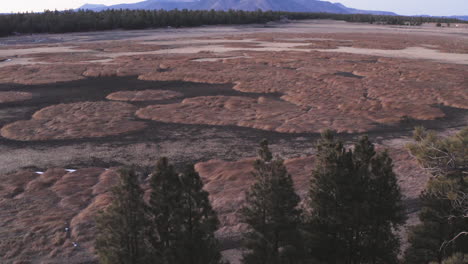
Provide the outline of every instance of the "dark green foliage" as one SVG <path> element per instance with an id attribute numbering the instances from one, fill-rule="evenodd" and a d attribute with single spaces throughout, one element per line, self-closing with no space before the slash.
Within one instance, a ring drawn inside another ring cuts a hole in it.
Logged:
<path id="1" fill-rule="evenodd" d="M 325 131 L 317 145 L 317 158 L 311 184 L 307 209 L 310 213 L 307 219 L 307 225 L 310 235 L 309 242 L 311 254 L 321 261 L 328 263 L 397 263 L 397 257 L 399 250 L 399 241 L 394 232 L 405 220 L 400 191 L 396 177 L 392 170 L 392 161 L 386 152 L 376 154 L 373 146 L 367 137 L 362 137 L 354 147 L 354 151 L 345 149 L 342 143 L 334 139 L 332 131 Z"/>
<path id="2" fill-rule="evenodd" d="M 167 264 L 175 263 L 182 264 L 214 264 L 221 263 L 221 257 L 214 233 L 218 226 L 218 219 L 209 202 L 208 193 L 203 190 L 203 184 L 199 176 L 191 165 L 182 175 L 178 174 L 166 158 L 161 158 L 158 163 L 150 181 L 151 193 L 149 204 L 150 223 L 148 231 L 153 250 L 153 258 L 158 259 Z"/>
<path id="3" fill-rule="evenodd" d="M 444 243 L 451 240 L 459 233 L 468 227 L 468 220 L 458 217 L 449 219 L 451 216 L 460 215 L 460 211 L 453 208 L 451 199 L 444 198 L 451 192 L 458 191 L 460 187 L 456 180 L 450 180 L 441 176 L 430 180 L 425 190 L 420 196 L 422 208 L 419 214 L 420 224 L 411 229 L 408 238 L 410 246 L 405 253 L 405 257 L 406 263 L 417 264 L 425 264 L 433 261 L 437 263 L 442 263 L 442 260 L 455 252 L 459 252 L 468 253 L 468 241 L 466 237 L 462 237 L 444 246 Z"/>
<path id="4" fill-rule="evenodd" d="M 42 13 L 24 13 L 0 15 L 0 36 L 5 36 L 17 33 L 57 33 L 120 29 L 138 29 L 162 27 L 190 27 L 204 25 L 265 23 L 271 21 L 277 21 L 285 16 L 291 19 L 329 19 L 342 20 L 350 22 L 361 22 L 406 25 L 419 25 L 426 22 L 463 23 L 466 22 L 454 19 L 427 17 L 383 16 L 364 14 L 345 14 L 285 12 L 231 10 L 227 11 L 189 10 L 107 10 L 96 12 L 88 10 L 69 11 L 46 11 Z"/>
<path id="5" fill-rule="evenodd" d="M 410 230 L 409 237 L 410 245 L 405 254 L 406 263 L 416 264 L 433 262 L 440 263 L 446 258 L 457 252 L 464 254 L 468 254 L 468 236 L 461 234 L 468 230 L 468 220 L 466 216 L 468 211 L 468 186 L 467 181 L 468 165 L 468 129 L 464 129 L 456 135 L 444 138 L 439 137 L 433 132 L 429 132 L 422 128 L 416 128 L 414 135 L 416 142 L 407 146 L 410 151 L 428 171 L 436 176 L 429 181 L 426 188 L 420 197 L 422 206 L 419 216 L 421 223 Z"/>
<path id="6" fill-rule="evenodd" d="M 301 211 L 297 208 L 300 199 L 294 190 L 292 178 L 288 173 L 281 159 L 277 158 L 273 159 L 267 142 L 263 141 L 260 146 L 258 153 L 259 158 L 254 162 L 254 174 L 255 182 L 246 194 L 246 203 L 241 212 L 242 221 L 250 226 L 250 231 L 244 236 L 244 245 L 246 250 L 242 262 L 248 264 L 305 263 L 301 235 L 299 231 Z"/>
<path id="7" fill-rule="evenodd" d="M 145 242 L 144 229 L 146 225 L 145 216 L 145 205 L 143 199 L 143 192 L 139 186 L 137 178 L 133 170 L 120 170 L 120 178 L 119 184 L 112 189 L 112 194 L 113 200 L 111 204 L 105 211 L 100 213 L 96 218 L 97 234 L 95 248 L 101 264 L 134 264 L 147 263 L 147 245 Z"/>
<path id="8" fill-rule="evenodd" d="M 179 251 L 179 259 L 177 263 L 184 264 L 215 264 L 222 263 L 218 243 L 214 234 L 218 227 L 219 223 L 217 216 L 211 206 L 207 192 L 203 190 L 203 183 L 199 175 L 195 170 L 193 166 L 188 166 L 181 178 L 182 182 L 182 198 L 181 203 L 184 216 L 183 225 L 180 227 L 182 231 L 181 244 Z"/>
<path id="9" fill-rule="evenodd" d="M 181 206 L 182 196 L 182 185 L 178 175 L 172 165 L 171 166 L 166 158 L 161 158 L 157 163 L 155 171 L 151 176 L 150 181 L 151 194 L 149 202 L 149 219 L 150 223 L 148 232 L 153 250 L 153 258 L 161 259 L 165 263 L 177 263 L 176 259 L 179 252 L 177 251 L 180 244 L 178 244 L 182 236 L 183 214 Z"/>

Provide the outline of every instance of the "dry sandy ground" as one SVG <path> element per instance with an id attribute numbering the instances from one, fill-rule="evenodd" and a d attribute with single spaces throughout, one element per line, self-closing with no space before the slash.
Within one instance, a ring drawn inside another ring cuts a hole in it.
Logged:
<path id="1" fill-rule="evenodd" d="M 336 129 L 348 143 L 366 132 L 382 148 L 390 148 L 408 209 L 408 225 L 415 224 L 418 207 L 417 198 L 428 177 L 404 149 L 414 125 L 422 125 L 446 133 L 468 126 L 468 27 L 437 28 L 434 24 L 417 27 L 397 27 L 327 21 L 303 21 L 283 24 L 148 30 L 24 36 L 0 39 L 0 202 L 0 252 L 8 261 L 27 260 L 33 263 L 80 263 L 94 260 L 92 252 L 93 217 L 96 210 L 109 202 L 106 191 L 115 179 L 115 173 L 103 169 L 138 163 L 146 172 L 160 156 L 167 156 L 178 166 L 188 162 L 196 163 L 223 224 L 219 233 L 226 256 L 238 257 L 238 238 L 243 229 L 234 213 L 243 201 L 243 192 L 250 182 L 251 160 L 257 143 L 263 138 L 270 140 L 273 151 L 285 158 L 299 193 L 303 196 L 313 162 L 313 146 L 319 131 L 328 128 Z M 76 168 L 77 172 L 53 169 L 43 174 L 34 173 L 49 168 Z M 67 225 L 72 227 L 71 233 L 62 232 Z M 70 245 L 73 241 L 80 243 L 76 249 Z"/>

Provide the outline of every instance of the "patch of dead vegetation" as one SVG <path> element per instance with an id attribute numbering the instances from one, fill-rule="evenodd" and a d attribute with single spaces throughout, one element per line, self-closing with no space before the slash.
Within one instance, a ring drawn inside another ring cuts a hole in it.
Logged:
<path id="1" fill-rule="evenodd" d="M 323 45 L 327 48 L 336 48 L 341 46 L 348 47 L 376 49 L 390 49 L 395 50 L 404 49 L 409 47 L 422 46 L 439 50 L 439 51 L 451 53 L 468 53 L 468 43 L 462 38 L 453 38 L 448 41 L 446 36 L 399 33 L 374 33 L 370 34 L 366 33 L 284 33 L 280 34 L 270 33 L 261 33 L 257 34 L 251 34 L 239 35 L 229 39 L 255 39 L 256 41 L 283 42 L 287 41 L 297 43 L 311 44 L 311 47 Z"/>
<path id="2" fill-rule="evenodd" d="M 61 104 L 47 107 L 37 112 L 33 115 L 31 120 L 18 121 L 4 126 L 0 131 L 2 136 L 11 139 L 24 141 L 37 140 L 68 139 L 98 137 L 117 135 L 140 130 L 146 127 L 145 122 L 133 121 L 131 120 L 136 109 L 137 108 L 127 103 L 117 102 L 81 102 L 83 103 Z"/>
<path id="3" fill-rule="evenodd" d="M 94 218 L 98 209 L 101 209 L 110 202 L 107 190 L 97 193 L 93 192 L 93 188 L 105 180 L 111 185 L 115 183 L 116 175 L 115 171 L 108 171 L 98 168 L 88 168 L 73 172 L 69 172 L 63 169 L 50 169 L 40 175 L 33 172 L 24 171 L 9 175 L 2 175 L 0 187 L 0 205 L 2 209 L 2 221 L 0 225 L 0 251 L 3 261 L 10 263 L 16 261 L 28 263 L 51 263 L 55 260 L 64 263 L 80 263 L 96 260 L 93 252 Z M 17 188 L 23 191 L 13 196 L 10 190 Z M 73 242 L 77 243 L 78 247 L 73 246 Z"/>
<path id="4" fill-rule="evenodd" d="M 36 64 L 34 65 L 13 65 L 0 68 L 0 80 L 5 83 L 14 83 L 28 85 L 53 83 L 71 81 L 83 79 L 85 78 L 82 74 L 86 69 L 86 65 L 76 64 Z"/>
<path id="5" fill-rule="evenodd" d="M 16 102 L 21 101 L 28 100 L 32 98 L 32 94 L 27 92 L 6 91 L 5 91 L 0 91 L 0 103 Z"/>
<path id="6" fill-rule="evenodd" d="M 432 120 L 444 117 L 444 113 L 436 106 L 440 105 L 468 109 L 468 80 L 466 76 L 468 66 L 419 60 L 344 53 L 332 53 L 302 50 L 273 52 L 267 49 L 262 51 L 203 52 L 194 54 L 171 54 L 169 49 L 167 54 L 130 54 L 116 57 L 108 63 L 100 63 L 33 65 L 17 65 L 0 68 L 0 81 L 27 84 L 47 83 L 76 80 L 88 77 L 138 75 L 140 80 L 159 81 L 184 81 L 215 84 L 235 84 L 234 89 L 247 93 L 281 93 L 281 100 L 267 100 L 265 104 L 246 103 L 250 108 L 248 116 L 242 116 L 243 110 L 222 110 L 224 122 L 210 116 L 218 111 L 202 98 L 164 106 L 154 106 L 142 111 L 145 118 L 173 123 L 226 124 L 258 128 L 283 132 L 317 132 L 324 126 L 343 132 L 361 132 L 375 129 L 381 125 L 396 125 L 402 120 L 412 119 L 421 120 Z M 300 44 L 330 49 L 340 46 L 397 49 L 421 45 L 443 49 L 464 50 L 468 44 L 460 43 L 455 37 L 453 41 L 431 36 L 404 34 L 286 34 L 261 33 L 256 35 L 249 34 L 234 37 L 240 42 L 229 44 L 230 36 L 216 42 L 240 47 L 267 42 L 280 45 Z M 266 121 L 264 112 L 271 111 L 277 113 L 275 106 L 287 111 Z M 180 113 L 188 107 L 199 115 L 194 117 Z M 155 113 L 165 113 L 173 119 L 152 115 L 151 111 Z M 105 48 L 107 42 L 87 44 Z M 348 76 L 359 76 L 363 78 L 352 78 Z M 132 42 L 127 45 L 138 45 Z"/>
<path id="7" fill-rule="evenodd" d="M 167 90 L 144 90 L 142 91 L 121 91 L 110 94 L 105 98 L 110 100 L 123 101 L 151 101 L 171 99 L 181 97 L 184 95 L 178 92 Z"/>
<path id="8" fill-rule="evenodd" d="M 7 175 L 0 175 L 0 204 L 4 221 L 0 223 L 0 251 L 7 261 L 21 260 L 28 261 L 46 261 L 63 259 L 68 263 L 78 263 L 94 260 L 93 245 L 95 231 L 94 218 L 97 212 L 112 201 L 108 191 L 117 181 L 116 169 L 86 168 L 71 172 L 61 169 L 50 169 L 40 175 L 33 172 L 23 171 Z M 205 183 L 205 189 L 209 192 L 212 203 L 220 218 L 221 228 L 217 233 L 222 240 L 238 239 L 239 235 L 245 230 L 245 226 L 239 223 L 238 212 L 244 201 L 244 193 L 254 181 L 252 174 L 254 158 L 247 158 L 238 161 L 230 162 L 219 160 L 211 160 L 196 164 L 196 168 Z M 394 161 L 394 168 L 406 199 L 416 199 L 430 177 L 405 150 L 400 148 L 391 148 L 389 152 Z M 285 160 L 285 165 L 292 176 L 297 193 L 304 198 L 307 193 L 314 162 L 313 155 Z M 72 242 L 78 243 L 79 247 L 73 247 Z M 69 227 L 71 231 L 65 232 L 65 227 Z M 147 192 L 148 185 L 142 185 Z M 383 145 L 376 148 L 382 149 Z"/>
<path id="9" fill-rule="evenodd" d="M 191 124 L 232 125 L 280 132 L 297 133 L 317 130 L 321 129 L 320 122 L 302 122 L 308 119 L 301 116 L 307 113 L 295 105 L 287 102 L 261 97 L 260 98 L 217 96 L 208 96 L 185 99 L 180 103 L 149 106 L 138 111 L 137 116 L 144 119 L 149 119 L 164 122 Z"/>
<path id="10" fill-rule="evenodd" d="M 382 58 L 352 54 L 336 54 L 289 52 L 245 52 L 250 58 L 243 58 L 220 61 L 201 62 L 181 61 L 165 63 L 170 70 L 162 72 L 152 72 L 141 75 L 139 79 L 165 81 L 178 80 L 211 83 L 236 83 L 234 89 L 248 93 L 283 93 L 282 99 L 296 106 L 284 108 L 293 112 L 284 114 L 290 118 L 283 128 L 277 129 L 283 125 L 275 125 L 266 129 L 286 132 L 317 132 L 319 127 L 329 127 L 340 132 L 361 132 L 376 128 L 376 124 L 395 124 L 406 118 L 422 120 L 431 120 L 443 117 L 444 113 L 433 105 L 442 104 L 454 107 L 468 109 L 468 93 L 466 89 L 468 82 L 464 75 L 468 67 L 429 62 L 422 63 L 413 60 Z M 204 103 L 202 99 L 183 101 L 180 105 L 156 106 L 151 109 L 176 111 L 173 122 L 195 122 L 190 120 L 184 121 L 182 111 L 188 107 L 193 111 L 198 103 L 200 109 L 194 111 L 200 114 L 194 120 L 208 120 L 208 124 L 213 124 L 220 120 L 212 120 L 212 113 L 216 108 L 202 110 L 210 103 Z M 248 120 L 253 117 L 234 114 L 224 122 L 234 122 L 243 126 L 258 127 L 254 121 Z M 365 78 L 351 78 L 334 74 L 338 72 L 346 72 Z M 276 107 L 277 101 L 270 100 L 270 111 Z M 145 118 L 152 118 L 147 113 Z M 299 123 L 303 127 L 295 127 Z"/>
<path id="11" fill-rule="evenodd" d="M 106 57 L 100 56 L 93 54 L 82 52 L 76 52 L 78 53 L 70 52 L 62 52 L 60 53 L 40 53 L 24 55 L 18 56 L 21 58 L 31 58 L 32 62 L 53 63 L 67 63 L 86 62 L 90 61 L 106 59 Z"/>

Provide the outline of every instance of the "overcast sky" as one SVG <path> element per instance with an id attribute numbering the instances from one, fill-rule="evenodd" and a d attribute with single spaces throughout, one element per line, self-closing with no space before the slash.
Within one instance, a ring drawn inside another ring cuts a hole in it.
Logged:
<path id="1" fill-rule="evenodd" d="M 339 2 L 353 8 L 373 10 L 392 11 L 404 15 L 416 15 L 420 14 L 439 15 L 468 15 L 468 0 L 331 0 L 331 2 Z M 0 12 L 13 12 L 36 11 L 42 11 L 46 9 L 54 10 L 55 9 L 61 10 L 66 9 L 76 8 L 86 3 L 96 3 L 109 5 L 110 4 L 139 2 L 143 0 L 0 0 Z"/>
<path id="2" fill-rule="evenodd" d="M 349 7 L 361 9 L 391 11 L 403 15 L 422 15 L 422 14 L 447 16 L 448 15 L 468 15 L 468 0 L 333 0 L 329 2 L 339 2 Z"/>

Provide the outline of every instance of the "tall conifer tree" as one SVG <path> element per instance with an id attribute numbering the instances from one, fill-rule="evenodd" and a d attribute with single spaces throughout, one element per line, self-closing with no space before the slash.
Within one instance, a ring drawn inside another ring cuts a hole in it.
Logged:
<path id="1" fill-rule="evenodd" d="M 181 226 L 182 234 L 182 238 L 178 263 L 183 264 L 214 264 L 223 263 L 215 233 L 218 227 L 219 223 L 216 212 L 212 209 L 207 192 L 203 190 L 203 183 L 199 175 L 195 170 L 193 165 L 189 165 L 185 170 L 181 178 L 182 182 L 182 191 L 183 191 L 181 203 L 183 215 L 183 225 Z"/>
<path id="2" fill-rule="evenodd" d="M 405 209 L 403 204 L 401 191 L 395 174 L 393 171 L 393 162 L 386 151 L 380 153 L 376 153 L 373 145 L 366 136 L 360 138 L 359 142 L 355 145 L 353 155 L 354 163 L 359 174 L 366 179 L 366 187 L 365 194 L 369 212 L 368 218 L 364 220 L 368 228 L 366 231 L 364 246 L 365 250 L 363 261 L 367 263 L 398 263 L 398 255 L 400 251 L 400 241 L 396 233 L 406 220 Z"/>
<path id="3" fill-rule="evenodd" d="M 166 158 L 161 158 L 157 164 L 156 169 L 150 179 L 151 193 L 149 207 L 151 225 L 149 227 L 150 240 L 152 244 L 154 256 L 163 260 L 164 264 L 214 264 L 223 263 L 218 244 L 214 234 L 219 224 L 217 216 L 211 206 L 207 192 L 203 190 L 203 182 L 193 166 L 188 166 L 183 174 L 178 174 Z"/>
<path id="4" fill-rule="evenodd" d="M 254 164 L 254 174 L 255 182 L 246 194 L 246 203 L 241 212 L 242 221 L 250 226 L 250 231 L 244 236 L 245 252 L 242 262 L 246 264 L 266 264 L 301 263 L 306 262 L 302 253 L 302 241 L 299 229 L 301 212 L 298 208 L 299 196 L 295 193 L 292 179 L 280 158 L 274 158 L 268 147 L 268 142 L 265 140 L 261 142 L 258 152 L 258 158 Z"/>
<path id="5" fill-rule="evenodd" d="M 400 191 L 395 174 L 392 169 L 392 161 L 386 152 L 379 154 L 375 152 L 373 144 L 366 137 L 362 137 L 354 146 L 354 150 L 346 150 L 342 142 L 335 139 L 332 131 L 325 131 L 318 142 L 317 147 L 316 164 L 311 182 L 308 203 L 308 210 L 310 214 L 307 221 L 310 234 L 309 242 L 311 254 L 318 259 L 327 263 L 397 263 L 397 256 L 399 252 L 399 241 L 395 233 L 405 220 Z"/>
<path id="6" fill-rule="evenodd" d="M 140 187 L 136 175 L 132 170 L 124 169 L 119 171 L 120 175 L 119 182 L 112 190 L 113 201 L 109 207 L 98 215 L 96 219 L 97 229 L 97 235 L 95 248 L 101 264 L 135 264 L 148 263 L 147 246 L 144 234 L 144 229 L 146 225 L 145 216 L 145 205 L 143 199 L 143 192 Z"/>
<path id="7" fill-rule="evenodd" d="M 183 224 L 183 214 L 181 206 L 181 202 L 183 198 L 182 193 L 182 185 L 178 175 L 172 165 L 170 165 L 167 158 L 161 158 L 157 163 L 155 170 L 150 179 L 150 185 L 151 191 L 149 203 L 149 220 L 150 224 L 148 227 L 149 240 L 152 246 L 153 250 L 152 254 L 154 258 L 159 258 L 165 263 L 177 263 L 177 259 L 179 243 L 184 232 L 181 228 Z"/>

